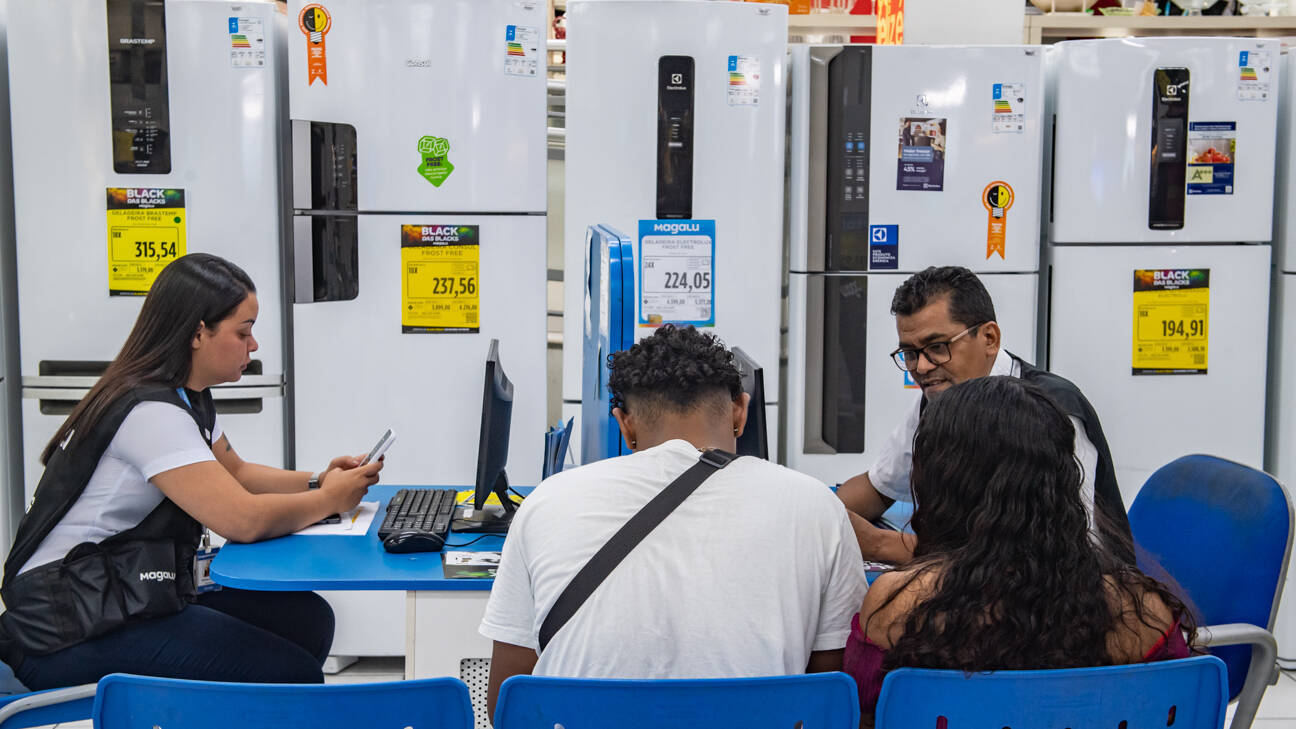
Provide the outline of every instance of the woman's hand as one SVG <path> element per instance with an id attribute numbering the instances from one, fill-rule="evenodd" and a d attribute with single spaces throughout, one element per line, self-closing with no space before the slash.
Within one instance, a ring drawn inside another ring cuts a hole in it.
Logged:
<path id="1" fill-rule="evenodd" d="M 320 478 L 320 492 L 326 495 L 338 513 L 354 509 L 366 493 L 368 488 L 378 482 L 379 478 L 378 474 L 384 466 L 383 459 L 361 466 L 346 467 L 337 463 L 345 458 L 357 464 L 361 460 L 350 457 L 343 457 L 332 460 L 330 467 Z"/>
<path id="2" fill-rule="evenodd" d="M 331 460 L 326 468 L 319 472 L 319 483 L 322 483 L 326 474 L 336 469 L 352 469 L 360 465 L 364 456 L 353 456 L 345 455 L 336 457 Z"/>

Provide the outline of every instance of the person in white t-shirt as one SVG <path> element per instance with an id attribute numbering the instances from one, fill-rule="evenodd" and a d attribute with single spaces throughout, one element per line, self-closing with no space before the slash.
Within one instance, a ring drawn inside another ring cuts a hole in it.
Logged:
<path id="1" fill-rule="evenodd" d="M 654 678 L 739 677 L 839 670 L 852 616 L 866 589 L 865 575 L 845 509 L 825 485 L 808 476 L 754 457 L 741 457 L 711 475 L 630 552 L 540 653 L 538 637 L 542 623 L 565 586 L 618 529 L 710 448 L 733 452 L 746 420 L 748 401 L 731 355 L 713 335 L 667 325 L 629 349 L 609 356 L 609 387 L 616 420 L 632 454 L 590 464 L 549 477 L 525 499 L 513 521 L 479 632 L 494 641 L 488 696 L 491 712 L 502 681 L 517 674 L 581 677 Z"/>
<path id="2" fill-rule="evenodd" d="M 896 316 L 898 348 L 890 354 L 896 365 L 911 374 L 923 394 L 889 436 L 869 470 L 845 481 L 836 493 L 850 511 L 863 559 L 894 563 L 906 563 L 914 554 L 914 535 L 880 528 L 872 524 L 894 501 L 911 501 L 910 481 L 914 438 L 924 406 L 952 386 L 971 379 L 995 375 L 1019 377 L 1041 387 L 1068 414 L 1075 431 L 1075 456 L 1083 471 L 1082 496 L 1096 529 L 1113 536 L 1110 546 L 1132 560 L 1133 554 L 1128 552 L 1129 528 L 1110 453 L 1097 414 L 1075 385 L 1061 377 L 1035 367 L 1001 348 L 1002 337 L 991 298 L 981 281 L 965 267 L 930 267 L 909 277 L 896 290 L 890 311 Z"/>
<path id="3" fill-rule="evenodd" d="M 47 467 L 5 566 L 5 612 L 0 618 L 0 654 L 30 690 L 91 683 L 112 672 L 196 679 L 255 682 L 322 682 L 321 665 L 333 640 L 333 614 L 325 601 L 312 593 L 259 593 L 228 589 L 197 594 L 192 557 L 203 525 L 230 541 L 251 542 L 291 533 L 334 513 L 354 508 L 378 477 L 382 461 L 362 466 L 354 456 L 335 457 L 320 474 L 269 467 L 241 460 L 215 414 L 210 387 L 239 380 L 258 346 L 252 331 L 259 309 L 254 283 L 238 266 L 210 254 L 190 254 L 173 261 L 159 274 L 120 353 L 50 441 L 40 460 Z M 67 612 L 42 624 L 42 616 L 61 604 Z M 78 582 L 66 576 L 75 570 L 87 580 Z"/>

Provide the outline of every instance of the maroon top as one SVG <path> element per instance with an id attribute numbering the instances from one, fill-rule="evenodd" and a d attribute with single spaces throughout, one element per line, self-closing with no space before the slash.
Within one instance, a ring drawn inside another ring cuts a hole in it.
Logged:
<path id="1" fill-rule="evenodd" d="M 861 629 L 858 612 L 852 619 L 852 624 L 843 660 L 843 670 L 854 678 L 857 684 L 862 714 L 868 715 L 874 712 L 885 674 L 883 667 L 885 650 L 867 638 Z M 1173 624 L 1144 655 L 1143 662 L 1149 662 L 1189 657 L 1190 653 L 1177 617 Z"/>

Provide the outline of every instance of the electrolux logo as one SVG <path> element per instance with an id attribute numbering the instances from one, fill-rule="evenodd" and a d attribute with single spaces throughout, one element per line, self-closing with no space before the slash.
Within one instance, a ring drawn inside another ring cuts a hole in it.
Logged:
<path id="1" fill-rule="evenodd" d="M 139 575 L 139 581 L 143 582 L 148 581 L 160 582 L 167 581 L 175 581 L 175 573 L 170 571 L 157 571 L 141 572 Z"/>
<path id="2" fill-rule="evenodd" d="M 674 234 L 684 232 L 700 232 L 701 228 L 699 224 L 695 223 L 666 223 L 658 222 L 653 224 L 653 232 L 662 232 Z"/>

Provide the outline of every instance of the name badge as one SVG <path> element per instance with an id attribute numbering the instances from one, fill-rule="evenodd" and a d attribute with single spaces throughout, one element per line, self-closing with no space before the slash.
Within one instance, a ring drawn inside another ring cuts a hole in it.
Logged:
<path id="1" fill-rule="evenodd" d="M 219 547 L 204 546 L 198 549 L 195 554 L 194 561 L 194 570 L 196 589 L 199 594 L 204 593 L 218 591 L 222 589 L 220 585 L 215 583 L 211 577 L 211 561 L 219 551 Z"/>

